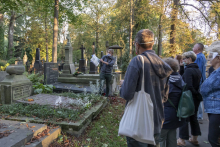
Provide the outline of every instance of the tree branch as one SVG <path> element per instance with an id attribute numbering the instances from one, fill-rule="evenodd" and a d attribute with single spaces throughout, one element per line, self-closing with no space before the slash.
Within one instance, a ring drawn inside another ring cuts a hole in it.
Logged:
<path id="1" fill-rule="evenodd" d="M 180 6 L 185 15 L 188 19 L 190 22 L 191 20 L 188 16 L 184 10 L 182 6 Z"/>
<path id="2" fill-rule="evenodd" d="M 206 20 L 207 21 L 210 28 L 211 28 L 210 24 L 208 23 L 210 22 L 203 13 L 200 9 L 191 4 L 181 3 L 183 4 L 177 4 L 181 6 L 184 5 L 186 5 L 191 6 L 199 11 L 200 11 L 200 12 Z"/>

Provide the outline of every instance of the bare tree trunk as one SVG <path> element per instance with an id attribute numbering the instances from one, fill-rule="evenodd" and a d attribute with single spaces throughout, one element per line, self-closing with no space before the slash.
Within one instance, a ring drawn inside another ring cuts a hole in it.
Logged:
<path id="1" fill-rule="evenodd" d="M 217 37 L 219 41 L 220 39 L 220 20 L 219 16 L 216 16 L 217 28 Z"/>
<path id="2" fill-rule="evenodd" d="M 96 34 L 96 54 L 98 55 L 99 46 L 98 42 L 99 44 L 99 33 L 97 29 Z"/>
<path id="3" fill-rule="evenodd" d="M 13 58 L 13 38 L 14 28 L 15 16 L 15 12 L 13 11 L 12 10 L 11 15 L 9 26 L 8 39 L 8 56 L 9 60 L 11 58 Z"/>
<path id="4" fill-rule="evenodd" d="M 3 59 L 4 57 L 4 17 L 3 13 L 0 12 L 0 58 Z"/>
<path id="5" fill-rule="evenodd" d="M 52 62 L 57 63 L 57 47 L 58 33 L 58 20 L 59 6 L 59 0 L 55 0 L 54 16 L 54 21 L 53 36 L 53 43 L 52 58 Z"/>
<path id="6" fill-rule="evenodd" d="M 132 57 L 132 38 L 133 24 L 133 0 L 130 0 L 130 27 L 129 32 L 130 30 L 129 35 L 129 46 L 130 54 Z"/>
<path id="7" fill-rule="evenodd" d="M 162 54 L 162 24 L 161 26 L 162 22 L 162 15 L 161 13 L 159 20 L 158 34 L 158 56 L 161 56 Z"/>
<path id="8" fill-rule="evenodd" d="M 48 39 L 47 28 L 47 24 L 46 19 L 47 21 L 47 16 L 46 14 L 45 21 L 45 31 L 46 45 L 46 62 L 49 62 L 48 55 Z"/>
<path id="9" fill-rule="evenodd" d="M 170 54 L 173 55 L 176 53 L 175 43 L 176 33 L 176 26 L 175 22 L 176 24 L 178 10 L 177 9 L 178 1 L 180 0 L 174 0 L 173 7 L 171 14 L 171 25 L 170 40 Z"/>

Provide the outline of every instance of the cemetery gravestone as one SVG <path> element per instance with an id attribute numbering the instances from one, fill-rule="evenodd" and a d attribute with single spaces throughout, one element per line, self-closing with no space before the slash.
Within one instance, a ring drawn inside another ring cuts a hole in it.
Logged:
<path id="1" fill-rule="evenodd" d="M 64 77 L 72 77 L 74 72 L 75 72 L 75 68 L 73 67 L 75 67 L 73 63 L 72 54 L 73 49 L 70 42 L 71 39 L 68 33 L 67 39 L 68 41 L 66 46 L 65 47 L 65 63 L 63 67 L 63 73 L 59 76 Z"/>
<path id="2" fill-rule="evenodd" d="M 87 68 L 86 67 L 86 60 L 84 58 L 84 53 L 85 47 L 82 45 L 80 49 L 81 49 L 81 58 L 79 62 L 79 71 L 83 73 L 86 73 Z"/>
<path id="3" fill-rule="evenodd" d="M 26 63 L 26 71 L 29 72 L 30 66 L 30 62 L 28 60 Z"/>
<path id="4" fill-rule="evenodd" d="M 5 104 L 10 104 L 15 100 L 23 98 L 25 98 L 31 95 L 32 89 L 32 82 L 24 75 L 23 74 L 25 70 L 25 67 L 22 65 L 11 65 L 6 68 L 6 71 L 9 75 L 6 76 L 4 80 L 0 82 L 0 103 Z"/>
<path id="5" fill-rule="evenodd" d="M 34 72 L 37 73 L 41 72 L 42 70 L 42 64 L 40 58 L 40 50 L 38 47 L 36 50 L 36 56 L 34 66 Z"/>
<path id="6" fill-rule="evenodd" d="M 58 70 L 58 64 L 56 63 L 45 62 L 44 65 L 44 83 L 47 84 L 52 84 L 57 82 L 58 80 L 59 73 Z"/>

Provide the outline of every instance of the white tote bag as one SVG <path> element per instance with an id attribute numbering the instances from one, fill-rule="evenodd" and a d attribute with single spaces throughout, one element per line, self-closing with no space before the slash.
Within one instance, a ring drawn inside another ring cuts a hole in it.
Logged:
<path id="1" fill-rule="evenodd" d="M 144 60 L 142 56 L 140 56 L 142 61 L 143 75 L 142 82 L 141 91 L 135 92 L 135 94 L 133 99 L 129 101 L 125 109 L 124 114 L 120 122 L 118 134 L 121 136 L 127 136 L 132 138 L 140 142 L 155 145 L 154 132 L 154 123 L 153 108 L 153 104 L 151 100 L 151 98 L 149 94 L 145 92 L 144 87 Z"/>

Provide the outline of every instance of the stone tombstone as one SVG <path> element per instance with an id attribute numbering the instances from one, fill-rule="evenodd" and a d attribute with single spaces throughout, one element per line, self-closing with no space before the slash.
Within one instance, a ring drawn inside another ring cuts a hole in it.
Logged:
<path id="1" fill-rule="evenodd" d="M 72 56 L 73 49 L 71 45 L 71 41 L 70 43 L 71 38 L 70 37 L 68 33 L 67 38 L 68 41 L 65 47 L 65 64 L 63 66 L 63 73 L 60 75 L 63 77 L 68 76 L 66 77 L 74 76 L 72 75 L 74 70 L 73 67 L 75 67 L 73 63 L 73 56 L 72 58 L 73 54 Z"/>
<path id="2" fill-rule="evenodd" d="M 34 66 L 34 72 L 37 73 L 42 72 L 42 64 L 40 58 L 40 50 L 38 47 L 36 50 L 36 54 Z"/>
<path id="3" fill-rule="evenodd" d="M 76 71 L 75 65 L 74 64 L 70 64 L 70 68 L 71 74 L 74 74 Z"/>
<path id="4" fill-rule="evenodd" d="M 46 62 L 44 64 L 44 84 L 53 84 L 57 82 L 58 80 L 59 73 L 58 68 L 58 63 Z"/>
<path id="5" fill-rule="evenodd" d="M 23 65 L 23 62 L 19 56 L 15 61 L 15 65 Z"/>
<path id="6" fill-rule="evenodd" d="M 30 63 L 27 59 L 26 66 L 26 71 L 29 72 L 30 67 Z"/>
<path id="7" fill-rule="evenodd" d="M 25 64 L 27 62 L 28 58 L 26 54 L 26 51 L 25 54 L 23 58 L 23 63 Z"/>
<path id="8" fill-rule="evenodd" d="M 25 70 L 25 67 L 22 65 L 17 64 L 19 65 L 11 65 L 6 68 L 6 72 L 10 75 L 6 75 L 5 79 L 4 80 L 0 82 L 0 103 L 5 104 L 10 104 L 15 100 L 16 100 L 28 97 L 31 95 L 32 91 L 32 82 L 24 75 L 23 74 Z"/>
<path id="9" fill-rule="evenodd" d="M 80 48 L 81 50 L 81 58 L 79 62 L 79 70 L 77 71 L 84 73 L 85 74 L 87 70 L 86 65 L 86 60 L 84 58 L 84 52 L 85 48 L 82 44 Z"/>

